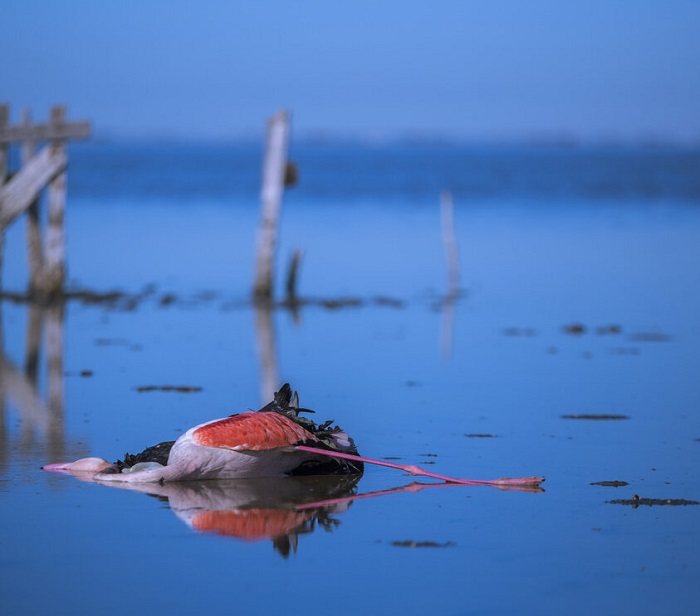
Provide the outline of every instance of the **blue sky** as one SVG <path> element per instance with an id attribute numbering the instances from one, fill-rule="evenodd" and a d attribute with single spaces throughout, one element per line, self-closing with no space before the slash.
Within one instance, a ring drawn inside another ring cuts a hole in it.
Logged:
<path id="1" fill-rule="evenodd" d="M 695 0 L 590 0 L 582 4 L 560 0 L 378 0 L 353 2 L 286 0 L 229 1 L 133 0 L 111 3 L 82 0 L 3 0 L 0 46 L 0 99 L 11 103 L 14 120 L 26 105 L 41 119 L 52 103 L 67 103 L 71 117 L 92 119 L 98 135 L 119 136 L 227 138 L 258 135 L 267 116 L 280 107 L 292 110 L 296 134 L 382 138 L 416 136 L 476 139 L 569 138 L 596 141 L 666 139 L 700 143 L 700 3 Z"/>

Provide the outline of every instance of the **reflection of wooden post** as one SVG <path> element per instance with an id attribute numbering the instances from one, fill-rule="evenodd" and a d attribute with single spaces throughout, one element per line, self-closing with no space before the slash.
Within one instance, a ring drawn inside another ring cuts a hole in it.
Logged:
<path id="1" fill-rule="evenodd" d="M 79 444 L 66 447 L 64 419 L 63 330 L 64 304 L 59 302 L 46 309 L 33 305 L 27 325 L 27 340 L 25 371 L 18 369 L 0 348 L 0 412 L 5 396 L 14 403 L 9 406 L 18 410 L 22 419 L 19 449 L 23 455 L 38 456 L 38 461 L 72 459 L 85 456 L 85 447 Z M 47 372 L 46 379 L 47 393 L 45 402 L 40 391 L 40 380 L 35 369 L 43 363 L 39 356 L 45 357 Z M 0 441 L 12 439 L 12 434 L 3 434 L 3 416 L 0 414 Z M 45 446 L 45 451 L 37 449 L 35 441 L 39 436 Z M 46 352 L 42 355 L 42 329 L 44 334 Z M 4 444 L 0 449 L 0 459 L 7 448 Z M 66 456 L 67 449 L 71 450 L 70 455 Z"/>
<path id="2" fill-rule="evenodd" d="M 446 359 L 450 358 L 452 351 L 453 332 L 454 328 L 455 314 L 455 309 L 457 300 L 456 296 L 446 298 L 441 307 L 442 315 L 440 337 L 440 345 L 442 356 Z"/>
<path id="3" fill-rule="evenodd" d="M 289 137 L 289 119 L 287 111 L 279 111 L 270 121 L 268 127 L 266 151 L 263 169 L 263 180 L 261 194 L 261 222 L 258 236 L 256 274 L 253 293 L 256 301 L 270 302 L 273 297 L 273 275 L 278 229 L 278 224 L 284 187 Z"/>
<path id="4" fill-rule="evenodd" d="M 269 303 L 259 302 L 255 305 L 256 327 L 256 339 L 261 368 L 261 404 L 266 404 L 274 398 L 274 393 L 278 390 L 279 381 L 277 364 L 276 345 L 272 308 Z"/>
<path id="5" fill-rule="evenodd" d="M 40 355 L 43 324 L 44 319 L 43 308 L 36 304 L 31 303 L 28 308 L 27 325 L 25 343 L 25 360 L 24 371 L 27 378 L 32 385 L 38 387 L 38 372 Z"/>
<path id="6" fill-rule="evenodd" d="M 7 429 L 6 416 L 6 387 L 3 367 L 4 359 L 4 334 L 2 314 L 2 302 L 0 302 L 0 462 L 4 467 L 9 455 L 9 434 Z M 0 269 L 2 265 L 2 240 L 3 234 L 0 232 Z M 0 107 L 0 114 L 3 112 Z M 2 173 L 2 169 L 0 169 L 0 174 Z"/>
<path id="7" fill-rule="evenodd" d="M 49 307 L 45 313 L 46 323 L 45 327 L 47 368 L 48 375 L 47 384 L 47 405 L 50 411 L 50 420 L 48 428 L 49 446 L 62 450 L 64 446 L 64 411 L 63 336 L 64 304 L 59 302 Z"/>
<path id="8" fill-rule="evenodd" d="M 8 444 L 8 434 L 6 426 L 5 411 L 6 387 L 4 381 L 4 372 L 0 364 L 0 461 L 5 462 L 7 458 L 9 449 Z M 4 143 L 0 142 L 0 187 L 4 184 L 7 174 L 9 145 Z M 9 118 L 9 107 L 4 104 L 0 104 L 0 131 L 8 124 Z M 2 276 L 4 249 L 4 230 L 0 228 L 0 289 L 2 289 Z M 2 323 L 2 304 L 0 301 L 0 363 L 4 357 L 4 333 Z"/>

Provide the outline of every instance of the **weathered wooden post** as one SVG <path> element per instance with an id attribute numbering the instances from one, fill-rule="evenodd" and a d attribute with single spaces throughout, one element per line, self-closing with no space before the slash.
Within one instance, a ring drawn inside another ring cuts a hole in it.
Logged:
<path id="1" fill-rule="evenodd" d="M 297 289 L 298 273 L 303 254 L 302 249 L 295 249 L 292 254 L 289 264 L 286 281 L 286 303 L 290 305 L 294 305 L 299 303 L 299 298 L 297 294 Z"/>
<path id="2" fill-rule="evenodd" d="M 0 187 L 4 183 L 6 178 L 8 165 L 8 154 L 9 144 L 0 140 Z M 3 131 L 7 125 L 9 120 L 9 106 L 5 104 L 0 104 L 0 131 Z"/>
<path id="3" fill-rule="evenodd" d="M 0 187 L 2 187 L 6 179 L 8 168 L 8 158 L 9 144 L 0 140 Z M 9 117 L 9 106 L 5 104 L 0 104 L 0 132 L 3 131 L 8 123 Z M 0 290 L 2 287 L 2 274 L 4 251 L 4 229 L 0 228 Z"/>
<path id="4" fill-rule="evenodd" d="M 41 226 L 39 212 L 39 196 L 27 207 L 27 252 L 30 275 L 30 280 L 29 285 L 30 291 L 36 286 L 33 277 L 41 271 L 43 267 L 43 250 L 41 240 Z M 32 139 L 28 138 L 22 143 L 20 163 L 23 165 L 27 164 L 36 151 L 36 142 Z M 31 126 L 31 113 L 28 109 L 24 109 L 22 113 L 22 127 L 27 128 Z"/>
<path id="5" fill-rule="evenodd" d="M 65 277 L 65 236 L 64 227 L 66 196 L 66 172 L 64 167 L 59 173 L 55 175 L 48 185 L 47 196 L 48 201 L 45 252 L 41 276 L 37 275 L 33 281 L 34 287 L 30 287 L 31 291 L 46 295 L 52 295 L 58 293 L 62 290 Z M 65 107 L 52 107 L 50 119 L 50 130 L 60 135 L 60 127 L 65 123 Z M 50 146 L 54 152 L 67 158 L 65 145 L 65 141 L 61 139 L 51 139 Z"/>
<path id="6" fill-rule="evenodd" d="M 441 195 L 441 222 L 443 242 L 445 249 L 447 263 L 448 279 L 447 293 L 442 304 L 442 322 L 440 340 L 440 344 L 443 356 L 447 358 L 451 355 L 454 321 L 455 317 L 455 305 L 460 295 L 460 277 L 459 260 L 456 236 L 454 226 L 454 207 L 452 193 L 444 190 Z"/>
<path id="7" fill-rule="evenodd" d="M 2 318 L 2 305 L 0 302 L 0 462 L 4 463 L 8 457 L 8 453 L 10 449 L 8 445 L 8 433 L 5 419 L 6 411 L 6 398 L 5 394 L 6 388 L 3 368 L 4 358 L 4 336 Z M 4 184 L 7 172 L 7 160 L 8 146 L 0 141 L 0 187 Z M 9 118 L 9 109 L 7 105 L 0 105 L 0 132 L 5 128 Z M 4 233 L 0 230 L 0 289 L 2 289 L 2 277 L 4 246 Z"/>
<path id="8" fill-rule="evenodd" d="M 460 276 L 459 267 L 459 262 L 456 237 L 454 226 L 454 209 L 452 193 L 449 191 L 443 191 L 441 195 L 441 221 L 443 240 L 446 254 L 448 274 L 448 298 L 456 298 L 459 294 L 459 280 Z"/>
<path id="9" fill-rule="evenodd" d="M 280 111 L 272 117 L 268 125 L 266 151 L 263 168 L 263 176 L 261 194 L 261 221 L 258 235 L 256 273 L 253 292 L 255 302 L 271 302 L 273 298 L 273 288 L 274 262 L 277 244 L 278 224 L 285 182 L 289 136 L 289 114 L 285 111 Z"/>

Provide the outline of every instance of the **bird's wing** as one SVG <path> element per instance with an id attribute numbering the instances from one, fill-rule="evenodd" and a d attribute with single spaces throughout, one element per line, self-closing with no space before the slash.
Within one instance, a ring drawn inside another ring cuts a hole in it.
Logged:
<path id="1" fill-rule="evenodd" d="M 247 412 L 211 422 L 196 429 L 192 436 L 197 444 L 208 447 L 232 449 L 238 451 L 248 450 L 259 451 L 292 446 L 307 441 L 318 441 L 315 436 L 298 424 L 285 416 L 275 412 Z"/>

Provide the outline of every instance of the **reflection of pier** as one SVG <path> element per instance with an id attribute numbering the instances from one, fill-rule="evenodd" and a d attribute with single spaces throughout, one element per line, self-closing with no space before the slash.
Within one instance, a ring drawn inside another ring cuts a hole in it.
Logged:
<path id="1" fill-rule="evenodd" d="M 64 310 L 63 302 L 46 307 L 30 304 L 28 310 L 24 365 L 20 367 L 5 354 L 4 348 L 0 346 L 0 454 L 5 462 L 10 450 L 37 459 L 37 466 L 49 459 L 74 458 L 85 454 L 84 446 L 66 444 L 64 420 L 63 330 Z M 16 409 L 21 418 L 19 434 L 15 440 L 11 435 L 7 423 L 7 406 L 8 401 L 10 407 Z M 46 373 L 43 379 L 40 371 L 44 365 Z"/>

